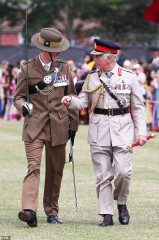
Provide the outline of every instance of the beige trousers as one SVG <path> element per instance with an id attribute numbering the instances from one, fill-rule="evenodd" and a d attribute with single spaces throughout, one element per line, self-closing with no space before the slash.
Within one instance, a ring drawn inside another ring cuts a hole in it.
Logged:
<path id="1" fill-rule="evenodd" d="M 43 204 L 45 212 L 47 216 L 54 215 L 58 214 L 59 209 L 58 208 L 58 202 L 63 172 L 63 170 L 65 163 L 65 148 L 66 144 L 58 146 L 51 146 L 50 126 L 48 123 L 40 134 L 37 139 L 32 142 L 25 142 L 25 147 L 28 164 L 28 171 L 26 176 L 23 181 L 22 202 L 22 209 L 30 209 L 37 212 L 38 202 L 38 193 L 40 178 L 40 170 L 41 160 L 43 148 L 45 145 L 45 157 L 46 165 L 45 180 L 44 193 Z"/>
<path id="2" fill-rule="evenodd" d="M 96 176 L 97 177 L 96 182 L 96 190 L 99 201 L 98 212 L 99 215 L 109 214 L 114 215 L 113 201 L 113 197 L 112 186 L 111 182 L 114 178 L 114 200 L 117 200 L 117 204 L 126 204 L 127 198 L 129 193 L 130 183 L 132 171 L 132 161 L 131 163 L 132 152 L 127 150 L 123 147 L 99 147 L 91 144 L 91 152 L 93 165 Z"/>

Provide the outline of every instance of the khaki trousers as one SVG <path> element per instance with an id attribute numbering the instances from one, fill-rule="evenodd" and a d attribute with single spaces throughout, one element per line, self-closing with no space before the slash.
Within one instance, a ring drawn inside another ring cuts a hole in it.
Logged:
<path id="1" fill-rule="evenodd" d="M 109 214 L 114 215 L 113 200 L 112 186 L 111 182 L 114 178 L 114 187 L 115 185 L 114 194 L 114 200 L 117 200 L 117 204 L 126 204 L 127 198 L 129 193 L 130 183 L 132 171 L 132 161 L 131 163 L 132 152 L 127 150 L 123 147 L 100 147 L 91 145 L 91 152 L 93 165 L 96 176 L 97 177 L 96 182 L 96 190 L 99 201 L 98 210 L 99 215 Z M 114 161 L 114 167 L 113 164 L 113 159 Z"/>
<path id="2" fill-rule="evenodd" d="M 43 148 L 45 145 L 45 155 L 46 165 L 45 180 L 44 193 L 43 204 L 45 212 L 47 216 L 54 215 L 58 214 L 58 202 L 60 190 L 61 183 L 63 174 L 63 170 L 65 163 L 65 148 L 66 144 L 58 146 L 51 146 L 51 142 L 50 125 L 47 123 L 43 130 L 40 134 L 37 139 L 32 142 L 25 142 L 25 147 L 28 164 L 28 171 L 26 176 L 23 181 L 22 202 L 22 209 L 30 209 L 37 212 L 38 202 L 38 193 L 40 178 L 40 169 L 42 153 Z"/>

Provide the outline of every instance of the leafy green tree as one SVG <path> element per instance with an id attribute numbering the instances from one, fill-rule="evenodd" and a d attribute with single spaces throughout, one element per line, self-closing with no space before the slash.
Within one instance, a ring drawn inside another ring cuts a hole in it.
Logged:
<path id="1" fill-rule="evenodd" d="M 28 30 L 29 38 L 36 32 L 38 32 L 42 27 L 56 26 L 56 22 L 57 20 L 61 21 L 64 27 L 64 31 L 71 43 L 73 33 L 81 33 L 82 23 L 74 29 L 74 20 L 78 18 L 89 21 L 95 20 L 101 23 L 101 28 L 91 29 L 84 34 L 89 37 L 93 35 L 97 35 L 101 38 L 116 41 L 122 43 L 135 43 L 143 40 L 148 43 L 152 43 L 157 36 L 158 25 L 148 21 L 143 18 L 147 8 L 152 1 L 152 0 L 89 0 L 44 0 L 46 1 L 38 0 L 0 0 L 0 21 L 7 19 L 11 20 L 11 24 L 15 24 L 20 19 L 25 21 L 25 11 L 27 8 L 31 11 L 28 15 Z M 25 35 L 25 25 L 24 27 L 24 37 Z"/>
<path id="2" fill-rule="evenodd" d="M 4 20 L 8 20 L 10 21 L 10 25 L 14 26 L 19 21 L 23 18 L 24 8 L 25 5 L 27 1 L 25 0 L 0 0 L 0 25 Z"/>

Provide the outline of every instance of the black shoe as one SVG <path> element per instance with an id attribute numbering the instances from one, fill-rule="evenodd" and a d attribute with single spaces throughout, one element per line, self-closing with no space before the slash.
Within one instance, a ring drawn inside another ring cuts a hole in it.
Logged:
<path id="1" fill-rule="evenodd" d="M 62 222 L 58 217 L 57 215 L 51 215 L 47 217 L 47 222 L 49 223 L 58 224 L 62 224 Z"/>
<path id="2" fill-rule="evenodd" d="M 18 216 L 20 220 L 26 222 L 28 226 L 33 227 L 37 227 L 37 220 L 36 213 L 32 210 L 23 210 L 19 212 Z"/>
<path id="3" fill-rule="evenodd" d="M 119 222 L 122 224 L 124 224 L 124 225 L 129 223 L 130 216 L 127 208 L 126 204 L 124 205 L 118 205 L 119 218 Z"/>
<path id="4" fill-rule="evenodd" d="M 112 215 L 106 214 L 103 218 L 103 220 L 100 224 L 99 222 L 99 226 L 105 227 L 106 226 L 113 225 L 113 219 Z"/>

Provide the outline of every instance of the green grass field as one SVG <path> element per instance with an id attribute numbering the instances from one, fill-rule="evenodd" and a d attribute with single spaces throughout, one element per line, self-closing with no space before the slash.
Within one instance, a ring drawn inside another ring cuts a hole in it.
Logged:
<path id="1" fill-rule="evenodd" d="M 10 240 L 29 240 L 33 239 L 40 240 L 51 240 L 55 239 L 64 240 L 151 240 L 159 240 L 159 133 L 156 134 L 156 138 L 148 141 L 144 147 L 135 147 L 133 158 L 133 173 L 128 204 L 128 206 L 131 218 L 129 226 L 124 226 L 119 223 L 116 205 L 114 201 L 115 212 L 114 219 L 114 226 L 102 228 L 97 225 L 101 221 L 101 217 L 97 215 L 97 199 L 95 189 L 95 176 L 91 161 L 89 146 L 87 143 L 87 135 L 88 125 L 80 125 L 75 141 L 74 152 L 75 169 L 78 206 L 78 211 L 76 211 L 74 193 L 72 170 L 71 163 L 67 163 L 65 166 L 59 204 L 60 208 L 59 216 L 63 221 L 63 225 L 53 225 L 46 223 L 46 217 L 43 208 L 42 199 L 43 201 L 43 192 L 45 165 L 43 157 L 41 169 L 41 181 L 39 191 L 39 204 L 37 216 L 38 218 L 38 228 L 28 228 L 25 223 L 21 222 L 17 217 L 18 213 L 21 209 L 21 204 L 22 182 L 27 170 L 27 163 L 25 157 L 24 146 L 21 140 L 22 122 L 6 122 L 0 119 L 0 240 L 5 236 L 10 236 Z M 67 157 L 69 152 L 69 143 L 67 149 Z"/>

